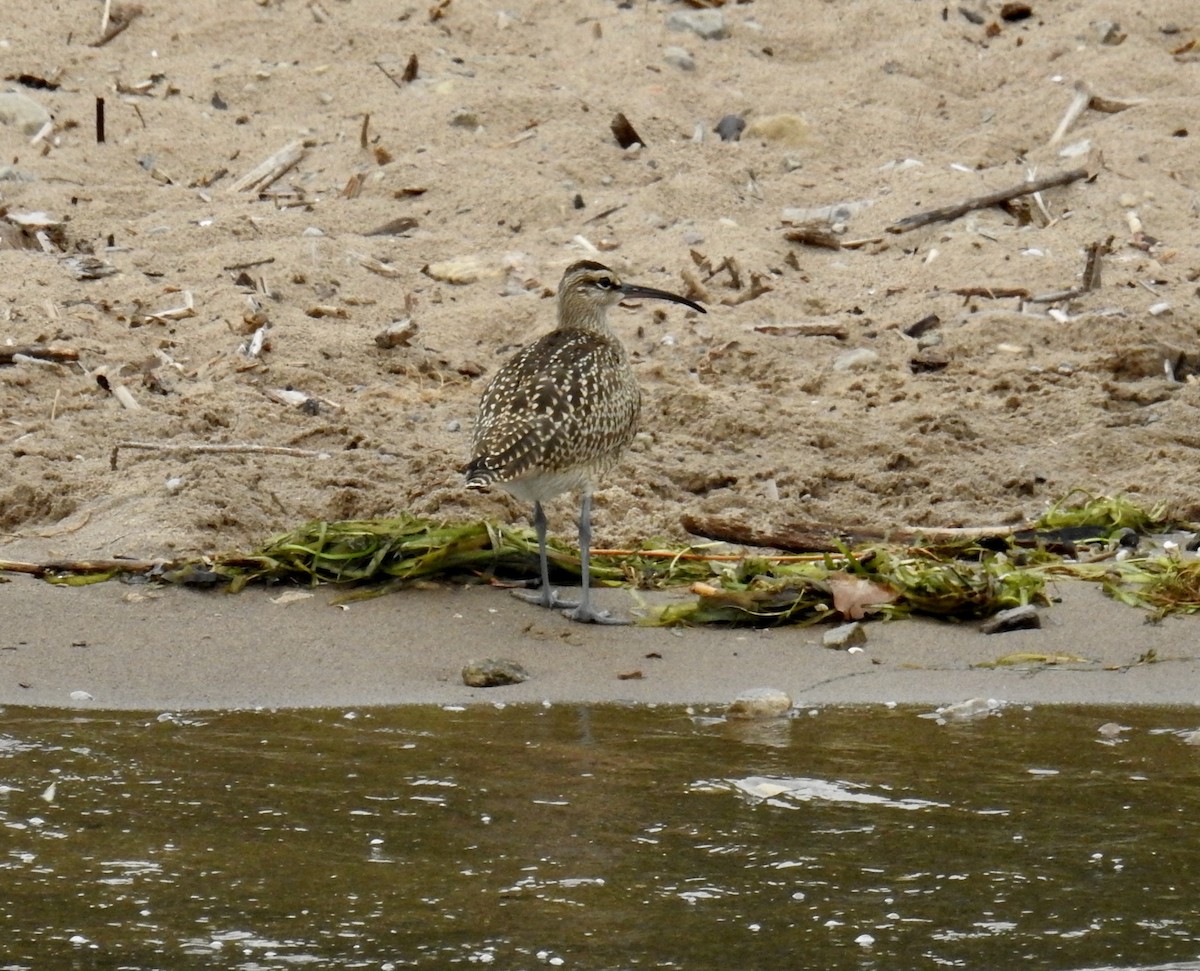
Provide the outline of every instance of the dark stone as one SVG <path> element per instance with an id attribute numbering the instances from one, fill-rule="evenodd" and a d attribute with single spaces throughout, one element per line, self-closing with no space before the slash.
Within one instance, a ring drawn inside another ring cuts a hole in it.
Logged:
<path id="1" fill-rule="evenodd" d="M 730 114 L 720 119 L 714 130 L 720 137 L 722 141 L 739 141 L 746 126 L 745 118 Z"/>
<path id="2" fill-rule="evenodd" d="M 979 628 L 983 634 L 993 634 L 1025 629 L 1040 629 L 1041 625 L 1040 615 L 1035 607 L 1028 604 L 1001 611 L 984 621 Z"/>
<path id="3" fill-rule="evenodd" d="M 468 662 L 461 671 L 464 684 L 470 687 L 494 687 L 521 683 L 529 679 L 529 674 L 520 663 L 509 659 L 499 658 L 485 658 Z"/>

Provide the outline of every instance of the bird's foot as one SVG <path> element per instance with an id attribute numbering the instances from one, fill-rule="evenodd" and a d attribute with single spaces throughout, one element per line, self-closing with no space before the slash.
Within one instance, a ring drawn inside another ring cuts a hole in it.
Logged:
<path id="1" fill-rule="evenodd" d="M 567 619 L 579 623 L 587 623 L 609 625 L 631 625 L 632 621 L 622 617 L 615 616 L 608 611 L 597 610 L 589 605 L 580 604 L 571 609 L 565 609 L 561 612 Z"/>
<path id="2" fill-rule="evenodd" d="M 513 596 L 525 602 L 551 609 L 561 608 L 568 609 L 577 609 L 581 602 L 562 598 L 557 590 L 550 588 L 543 588 L 535 591 L 515 590 L 511 591 Z"/>

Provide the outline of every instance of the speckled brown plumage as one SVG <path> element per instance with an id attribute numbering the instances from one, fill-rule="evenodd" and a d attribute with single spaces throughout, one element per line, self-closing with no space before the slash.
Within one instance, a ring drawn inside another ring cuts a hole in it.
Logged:
<path id="1" fill-rule="evenodd" d="M 468 485 L 476 487 L 496 482 L 526 501 L 545 501 L 565 491 L 585 489 L 615 465 L 635 437 L 642 398 L 626 352 L 615 335 L 577 329 L 557 329 L 517 353 L 497 373 L 482 397 L 476 428 Z"/>
<path id="2" fill-rule="evenodd" d="M 546 524 L 542 503 L 566 491 L 581 491 L 580 543 L 583 591 L 580 603 L 567 613 L 572 619 L 591 622 L 608 621 L 607 615 L 591 610 L 588 589 L 588 556 L 590 541 L 590 497 L 597 480 L 618 462 L 636 435 L 642 397 L 625 349 L 607 323 L 607 309 L 629 296 L 674 301 L 704 312 L 696 303 L 665 291 L 622 283 L 610 269 L 592 261 L 580 261 L 567 268 L 558 290 L 558 327 L 518 352 L 499 369 L 484 391 L 473 435 L 472 455 L 466 474 L 468 488 L 484 488 L 497 483 L 517 497 L 534 503 L 534 523 L 538 533 L 543 586 L 537 601 L 545 606 L 568 605 L 550 590 L 545 551 Z"/>

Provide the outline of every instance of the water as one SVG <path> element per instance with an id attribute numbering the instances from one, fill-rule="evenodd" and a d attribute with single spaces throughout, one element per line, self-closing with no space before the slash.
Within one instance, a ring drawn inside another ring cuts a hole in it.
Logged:
<path id="1" fill-rule="evenodd" d="M 770 725 L 731 725 L 676 709 L 565 706 L 168 715 L 8 709 L 0 717 L 0 969 L 228 969 L 449 967 L 633 969 L 892 968 L 1200 968 L 1200 920 L 1194 878 L 1200 871 L 1200 749 L 1181 738 L 1200 721 L 1196 710 L 1010 709 L 962 724 L 939 724 L 913 709 L 828 709 Z"/>

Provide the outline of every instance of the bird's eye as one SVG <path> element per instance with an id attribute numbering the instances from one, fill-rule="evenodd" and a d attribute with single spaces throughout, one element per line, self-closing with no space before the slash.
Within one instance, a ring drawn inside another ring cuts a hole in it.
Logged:
<path id="1" fill-rule="evenodd" d="M 611 277 L 604 276 L 596 278 L 595 283 L 598 288 L 605 290 L 609 290 L 614 289 L 615 283 Z"/>

